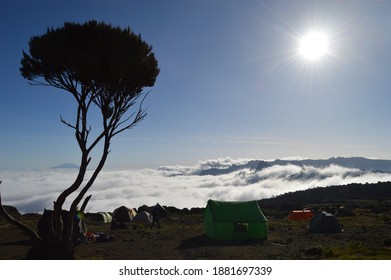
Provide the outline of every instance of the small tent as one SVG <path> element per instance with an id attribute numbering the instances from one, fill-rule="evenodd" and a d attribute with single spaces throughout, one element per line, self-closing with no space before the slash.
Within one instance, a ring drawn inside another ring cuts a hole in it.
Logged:
<path id="1" fill-rule="evenodd" d="M 11 216 L 16 219 L 19 220 L 21 219 L 22 215 L 17 209 L 16 207 L 7 205 L 4 205 L 3 207 L 6 211 Z M 3 215 L 0 214 L 0 222 L 3 218 Z"/>
<path id="2" fill-rule="evenodd" d="M 338 217 L 343 217 L 354 216 L 355 214 L 352 209 L 351 209 L 348 207 L 341 206 L 343 207 L 340 207 L 337 211 L 335 215 Z"/>
<path id="3" fill-rule="evenodd" d="M 163 217 L 163 218 L 167 217 L 168 213 L 166 209 L 158 203 L 155 206 L 151 207 L 151 212 L 150 210 L 151 214 L 154 210 L 157 210 L 157 212 L 159 216 L 159 217 Z"/>
<path id="4" fill-rule="evenodd" d="M 230 202 L 209 200 L 205 209 L 204 221 L 205 231 L 206 235 L 212 239 L 217 240 L 264 240 L 268 238 L 267 224 L 267 220 L 256 201 L 238 202 Z"/>
<path id="5" fill-rule="evenodd" d="M 112 215 L 110 213 L 106 212 L 99 212 L 97 213 L 90 213 L 86 214 L 88 221 L 96 222 L 107 223 L 111 223 L 112 219 Z"/>
<path id="6" fill-rule="evenodd" d="M 311 219 L 313 217 L 313 213 L 312 210 L 308 210 L 304 209 L 305 210 L 294 210 L 290 211 L 290 212 L 287 219 L 289 220 L 287 221 L 302 221 Z"/>
<path id="7" fill-rule="evenodd" d="M 152 215 L 149 213 L 145 211 L 140 211 L 142 212 L 137 213 L 137 215 L 133 218 L 132 223 L 138 223 L 146 225 L 150 225 L 152 222 Z"/>
<path id="8" fill-rule="evenodd" d="M 167 218 L 168 212 L 165 207 L 161 206 L 158 202 L 156 205 L 152 206 L 143 205 L 139 207 L 137 212 L 140 212 L 145 211 L 150 213 L 152 212 L 154 208 L 158 210 L 157 212 L 159 216 L 160 217 L 165 218 L 166 216 Z"/>
<path id="9" fill-rule="evenodd" d="M 343 229 L 338 220 L 336 216 L 327 212 L 323 211 L 312 218 L 308 229 L 310 233 L 339 233 L 343 231 Z"/>
<path id="10" fill-rule="evenodd" d="M 122 206 L 114 210 L 112 217 L 116 222 L 120 222 L 124 223 L 127 222 L 131 222 L 134 217 L 135 217 L 137 213 L 136 213 L 135 209 L 131 209 L 126 207 L 127 206 Z"/>

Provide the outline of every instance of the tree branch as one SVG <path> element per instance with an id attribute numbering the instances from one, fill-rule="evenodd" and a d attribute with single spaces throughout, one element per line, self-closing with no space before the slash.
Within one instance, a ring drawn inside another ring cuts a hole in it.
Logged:
<path id="1" fill-rule="evenodd" d="M 63 119 L 61 115 L 60 114 L 60 119 L 62 123 L 71 128 L 77 130 L 76 126 L 74 126 L 69 123 Z"/>
<path id="2" fill-rule="evenodd" d="M 2 204 L 1 193 L 0 191 L 0 214 L 2 214 L 8 222 L 14 225 L 20 229 L 21 230 L 34 241 L 38 241 L 41 240 L 38 234 L 32 229 L 21 222 L 17 220 L 9 214 L 3 206 Z M 1 185 L 1 180 L 0 183 Z"/>
<path id="3" fill-rule="evenodd" d="M 87 196 L 83 203 L 80 209 L 80 211 L 84 212 L 87 205 L 89 201 L 92 196 L 93 195 L 89 195 L 88 198 Z"/>
<path id="4" fill-rule="evenodd" d="M 146 98 L 150 92 L 147 92 L 144 96 L 141 101 L 136 115 L 132 122 L 128 125 L 116 131 L 113 131 L 112 136 L 112 137 L 124 131 L 125 130 L 133 128 L 138 123 L 144 119 L 147 114 L 146 113 L 146 109 L 144 109 L 143 111 L 142 106 Z M 134 114 L 134 112 L 130 117 L 121 122 L 120 122 L 116 125 L 115 130 L 119 128 L 119 126 L 120 126 L 131 118 Z M 134 105 L 134 102 L 131 102 L 130 106 Z M 127 108 L 125 108 L 125 110 L 126 112 Z M 140 95 L 137 97 L 136 97 L 137 99 Z"/>
<path id="5" fill-rule="evenodd" d="M 73 201 L 70 208 L 69 213 L 70 217 L 73 217 L 75 215 L 77 206 L 78 206 L 84 196 L 93 184 L 104 165 L 106 161 L 107 157 L 109 153 L 110 143 L 110 137 L 106 135 L 105 138 L 105 143 L 104 145 L 101 159 L 99 163 L 88 182 L 86 184 L 82 189 L 78 195 Z M 66 228 L 65 239 L 65 241 L 70 241 L 73 232 L 74 224 L 72 220 L 68 220 L 69 224 Z M 85 207 L 83 202 L 83 204 L 82 208 Z M 89 199 L 90 198 L 87 198 L 87 203 Z"/>

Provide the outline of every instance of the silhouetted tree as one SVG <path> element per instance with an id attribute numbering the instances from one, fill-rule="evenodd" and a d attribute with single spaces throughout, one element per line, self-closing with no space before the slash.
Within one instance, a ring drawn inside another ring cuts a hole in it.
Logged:
<path id="1" fill-rule="evenodd" d="M 19 225 L 30 237 L 38 242 L 38 250 L 58 250 L 52 256 L 56 258 L 68 258 L 73 247 L 72 237 L 75 224 L 72 218 L 65 222 L 61 218 L 64 202 L 72 194 L 76 194 L 69 210 L 69 217 L 73 217 L 81 201 L 94 182 L 104 165 L 110 150 L 111 139 L 118 134 L 135 126 L 146 116 L 146 111 L 141 107 L 147 93 L 143 92 L 144 87 L 152 87 L 159 73 L 158 63 L 152 51 L 152 47 L 142 40 L 141 36 L 135 34 L 128 28 L 122 29 L 102 22 L 90 21 L 83 24 L 66 22 L 63 27 L 55 29 L 49 28 L 44 35 L 32 37 L 29 42 L 29 53 L 23 52 L 20 71 L 22 76 L 33 84 L 38 85 L 50 86 L 67 91 L 73 96 L 76 102 L 76 117 L 74 122 L 70 122 L 61 118 L 61 122 L 73 130 L 81 153 L 81 160 L 78 174 L 74 182 L 60 194 L 54 203 L 52 235 L 53 239 L 48 244 L 43 242 L 36 234 Z M 92 106 L 98 106 L 102 120 L 102 125 L 98 132 L 94 131 L 95 138 L 90 139 L 92 129 L 89 123 L 90 110 Z M 89 179 L 83 183 L 91 159 L 90 154 L 101 142 L 103 149 L 96 168 Z M 12 222 L 18 226 L 18 222 Z"/>

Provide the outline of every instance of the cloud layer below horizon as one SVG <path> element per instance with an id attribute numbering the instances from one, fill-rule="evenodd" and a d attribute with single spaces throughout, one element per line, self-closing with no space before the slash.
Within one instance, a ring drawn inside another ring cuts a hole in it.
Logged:
<path id="1" fill-rule="evenodd" d="M 194 166 L 166 166 L 158 169 L 124 170 L 103 170 L 88 193 L 93 195 L 87 207 L 88 212 L 111 211 L 122 205 L 136 208 L 144 204 L 153 205 L 158 202 L 163 205 L 174 206 L 178 208 L 204 207 L 209 199 L 229 201 L 241 201 L 267 198 L 289 192 L 317 187 L 324 187 L 334 185 L 344 185 L 352 183 L 375 183 L 379 181 L 391 181 L 391 173 L 362 171 L 362 170 L 332 165 L 326 167 L 300 166 L 290 164 L 286 165 L 276 165 L 257 171 L 248 168 L 226 174 L 214 176 L 210 175 L 200 176 L 200 172 L 209 168 L 227 168 L 235 164 L 242 164 L 248 162 L 248 159 L 235 160 L 227 158 L 201 162 Z M 76 170 L 52 169 L 48 170 L 20 171 L 8 171 L 0 173 L 0 177 L 3 182 L 1 188 L 3 204 L 16 206 L 21 213 L 42 212 L 44 208 L 51 209 L 53 204 L 60 192 L 72 183 L 77 174 Z M 70 198 L 65 204 L 68 208 Z"/>

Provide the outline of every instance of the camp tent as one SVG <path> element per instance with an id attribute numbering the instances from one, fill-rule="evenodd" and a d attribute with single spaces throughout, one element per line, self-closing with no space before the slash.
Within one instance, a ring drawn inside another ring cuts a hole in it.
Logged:
<path id="1" fill-rule="evenodd" d="M 152 209 L 154 208 L 158 209 L 158 215 L 163 218 L 167 217 L 168 213 L 168 212 L 165 207 L 161 206 L 158 202 L 156 205 L 152 206 L 143 205 L 139 207 L 137 212 L 140 212 L 145 211 L 151 213 Z"/>
<path id="2" fill-rule="evenodd" d="M 348 207 L 345 207 L 343 206 L 339 208 L 335 215 L 338 217 L 344 217 L 353 216 L 356 214 L 353 211 L 353 210 Z"/>
<path id="3" fill-rule="evenodd" d="M 22 214 L 18 211 L 16 207 L 7 205 L 5 205 L 3 206 L 7 213 L 9 214 L 14 218 L 18 220 L 20 220 L 22 216 Z M 3 217 L 4 216 L 0 214 L 0 222 L 2 219 L 6 219 Z"/>
<path id="4" fill-rule="evenodd" d="M 112 216 L 110 213 L 106 212 L 99 212 L 97 213 L 89 213 L 86 215 L 88 220 L 89 221 L 105 223 L 110 223 L 112 220 Z"/>
<path id="5" fill-rule="evenodd" d="M 133 218 L 132 223 L 139 223 L 147 225 L 150 225 L 152 222 L 152 215 L 149 213 L 145 211 L 140 211 L 142 212 L 137 213 L 137 215 Z"/>
<path id="6" fill-rule="evenodd" d="M 305 210 L 294 210 L 290 211 L 290 212 L 287 219 L 289 220 L 287 221 L 299 221 L 308 220 L 312 218 L 313 217 L 313 213 L 312 210 L 308 210 L 304 209 Z"/>
<path id="7" fill-rule="evenodd" d="M 204 222 L 205 231 L 206 235 L 215 240 L 247 240 L 245 239 L 262 240 L 267 239 L 268 235 L 267 226 L 267 220 L 256 201 L 238 202 L 217 201 L 209 200 L 205 209 Z"/>
<path id="8" fill-rule="evenodd" d="M 342 227 L 339 222 L 336 216 L 333 215 L 327 212 L 323 211 L 312 218 L 308 229 L 310 233 L 339 233 L 343 231 Z"/>
<path id="9" fill-rule="evenodd" d="M 132 221 L 132 220 L 136 215 L 137 214 L 135 210 L 136 209 L 132 209 L 125 207 L 127 206 L 122 206 L 114 210 L 112 217 L 116 222 L 123 222 L 123 223 Z"/>
<path id="10" fill-rule="evenodd" d="M 155 206 L 151 207 L 151 211 L 149 212 L 152 212 L 154 208 L 157 209 L 157 210 L 159 217 L 163 217 L 163 218 L 167 217 L 168 213 L 166 209 L 158 203 Z"/>

